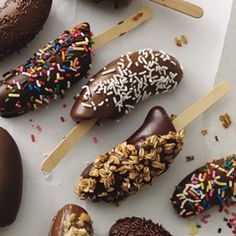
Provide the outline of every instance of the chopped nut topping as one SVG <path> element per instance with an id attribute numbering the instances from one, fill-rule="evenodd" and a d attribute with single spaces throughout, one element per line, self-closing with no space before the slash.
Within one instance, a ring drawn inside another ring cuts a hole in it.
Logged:
<path id="1" fill-rule="evenodd" d="M 185 35 L 181 35 L 180 39 L 183 44 L 188 44 L 188 40 L 186 36 Z"/>
<path id="2" fill-rule="evenodd" d="M 201 133 L 204 137 L 205 136 L 208 134 L 208 131 L 206 130 L 202 130 Z"/>
<path id="3" fill-rule="evenodd" d="M 183 44 L 187 45 L 188 44 L 188 40 L 186 36 L 184 35 L 179 36 L 181 37 L 175 37 L 175 40 L 176 46 L 181 47 L 182 47 L 182 43 Z"/>
<path id="4" fill-rule="evenodd" d="M 220 117 L 219 118 L 224 128 L 228 128 L 232 123 L 231 118 L 228 114 L 228 113 L 223 114 L 225 115 L 220 115 Z"/>
<path id="5" fill-rule="evenodd" d="M 158 176 L 167 170 L 170 164 L 181 150 L 183 145 L 184 130 L 179 132 L 170 132 L 166 135 L 158 136 L 154 135 L 144 140 L 140 148 L 133 145 L 128 144 L 125 142 L 117 146 L 104 155 L 98 155 L 89 174 L 85 177 L 81 176 L 80 182 L 76 190 L 81 199 L 90 199 L 94 201 L 98 201 L 100 200 L 116 202 L 139 191 L 143 186 L 153 181 L 154 177 Z"/>
<path id="6" fill-rule="evenodd" d="M 182 47 L 182 43 L 180 39 L 176 37 L 175 40 L 176 46 L 181 47 Z"/>

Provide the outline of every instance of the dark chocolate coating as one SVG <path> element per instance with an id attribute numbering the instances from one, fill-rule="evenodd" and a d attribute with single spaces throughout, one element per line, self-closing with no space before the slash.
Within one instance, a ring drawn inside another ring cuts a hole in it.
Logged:
<path id="1" fill-rule="evenodd" d="M 176 132 L 175 128 L 172 123 L 172 122 L 164 108 L 159 106 L 156 106 L 151 109 L 148 114 L 144 122 L 140 128 L 126 140 L 128 144 L 131 144 L 137 147 L 141 146 L 143 140 L 155 134 L 158 135 L 163 135 L 168 134 L 169 130 L 170 131 Z"/>
<path id="2" fill-rule="evenodd" d="M 73 228 L 77 229 L 82 228 L 83 228 L 89 233 L 85 235 L 93 235 L 93 230 L 92 223 L 89 216 L 88 215 L 87 211 L 81 207 L 73 204 L 70 204 L 66 205 L 58 211 L 55 217 L 53 218 L 50 230 L 48 236 L 78 236 L 82 234 L 77 234 L 69 233 L 70 229 Z M 83 227 L 79 227 L 78 225 L 82 214 L 84 214 L 88 216 L 89 217 L 89 221 L 85 221 Z M 68 223 L 70 224 L 68 226 L 67 222 Z"/>
<path id="3" fill-rule="evenodd" d="M 37 33 L 41 30 L 44 24 L 47 19 L 51 9 L 52 0 L 6 0 L 2 7 L 0 7 L 0 60 L 1 60 L 7 55 L 22 48 L 34 38 Z"/>
<path id="4" fill-rule="evenodd" d="M 235 190 L 236 170 L 236 155 L 232 155 L 227 157 L 216 160 L 210 161 L 203 166 L 195 170 L 184 178 L 176 187 L 171 199 L 171 202 L 177 214 L 185 218 L 200 214 L 203 212 L 216 205 L 222 206 L 224 202 L 229 200 L 233 197 L 236 197 L 234 194 Z"/>
<path id="5" fill-rule="evenodd" d="M 139 148 L 143 140 L 153 135 L 163 135 L 168 134 L 169 131 L 173 131 L 176 132 L 171 120 L 168 115 L 164 108 L 159 106 L 156 106 L 151 109 L 146 117 L 144 122 L 138 130 L 136 131 L 126 140 L 128 144 L 131 144 Z M 91 163 L 85 169 L 82 173 L 81 176 L 85 177 L 83 178 L 87 178 L 89 177 L 89 173 L 93 167 L 93 163 Z"/>
<path id="6" fill-rule="evenodd" d="M 133 0 L 95 0 L 93 1 L 97 3 L 102 2 L 111 2 L 113 3 L 115 8 L 119 8 L 121 6 L 126 7 L 124 6 L 128 6 L 131 2 Z"/>
<path id="7" fill-rule="evenodd" d="M 72 108 L 71 113 L 72 119 L 77 122 L 83 120 L 96 119 L 100 120 L 107 119 L 118 119 L 123 115 L 130 112 L 134 107 L 139 102 L 155 95 L 165 93 L 173 90 L 180 82 L 183 76 L 183 72 L 180 64 L 175 58 L 161 51 L 154 51 L 150 49 L 144 49 L 137 52 L 129 53 L 111 62 L 96 74 L 83 89 L 77 98 Z"/>
<path id="8" fill-rule="evenodd" d="M 25 64 L 18 67 L 14 70 L 5 73 L 5 79 L 0 87 L 0 115 L 5 118 L 18 116 L 48 104 L 58 97 L 63 97 L 66 90 L 76 83 L 82 78 L 87 75 L 91 62 L 91 54 L 90 50 L 91 42 L 91 36 L 90 27 L 88 23 L 83 23 L 65 32 L 55 40 L 46 45 L 33 55 L 35 56 L 27 60 Z"/>
<path id="9" fill-rule="evenodd" d="M 125 218 L 119 219 L 111 228 L 109 232 L 109 236 L 171 236 L 171 234 L 163 228 L 163 226 L 159 224 L 155 224 L 152 220 L 146 220 L 145 218 L 131 217 L 127 217 Z"/>
<path id="10" fill-rule="evenodd" d="M 0 151 L 0 226 L 6 226 L 13 223 L 15 220 L 20 206 L 22 194 L 22 190 L 23 172 L 22 167 L 21 156 L 18 148 L 15 142 L 8 132 L 2 128 L 0 128 L 0 142 L 1 146 Z"/>
<path id="11" fill-rule="evenodd" d="M 181 150 L 183 145 L 183 131 L 176 132 L 169 117 L 162 107 L 153 107 L 150 111 L 141 127 L 126 141 L 118 145 L 106 153 L 97 156 L 93 163 L 87 166 L 81 175 L 79 184 L 76 190 L 76 192 L 82 200 L 89 199 L 96 202 L 98 201 L 113 202 L 117 203 L 125 198 L 135 194 L 141 190 L 145 185 L 149 185 L 156 178 L 168 170 L 170 165 Z M 159 119 L 163 126 L 161 127 L 159 123 Z"/>

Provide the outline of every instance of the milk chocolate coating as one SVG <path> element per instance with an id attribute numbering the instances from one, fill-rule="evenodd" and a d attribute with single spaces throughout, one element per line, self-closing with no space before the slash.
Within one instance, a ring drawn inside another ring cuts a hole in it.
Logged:
<path id="1" fill-rule="evenodd" d="M 200 214 L 203 212 L 216 205 L 222 206 L 224 202 L 236 197 L 235 193 L 236 167 L 236 155 L 232 155 L 227 157 L 207 162 L 205 165 L 197 169 L 188 175 L 177 185 L 172 197 L 171 202 L 177 214 L 185 218 Z"/>
<path id="2" fill-rule="evenodd" d="M 102 2 L 108 2 L 106 3 L 110 2 L 113 3 L 113 4 L 115 8 L 119 8 L 121 6 L 126 7 L 124 6 L 128 6 L 131 2 L 133 0 L 95 0 L 93 1 L 97 3 Z"/>
<path id="3" fill-rule="evenodd" d="M 87 199 L 95 201 L 117 202 L 125 198 L 138 192 L 143 186 L 151 183 L 154 179 L 156 177 L 168 170 L 169 166 L 182 148 L 183 143 L 182 140 L 183 136 L 182 132 L 178 133 L 175 129 L 165 110 L 161 107 L 158 106 L 151 109 L 141 127 L 123 143 L 117 146 L 110 151 L 103 155 L 100 155 L 82 172 L 80 182 L 76 191 L 82 200 Z M 126 182 L 129 182 L 131 187 L 127 192 L 124 188 Z M 108 172 L 103 173 L 106 167 Z M 107 178 L 102 176 L 109 174 Z M 111 178 L 111 182 L 107 182 L 109 178 Z M 145 158 L 151 154 L 150 158 Z"/>
<path id="4" fill-rule="evenodd" d="M 83 23 L 65 32 L 56 39 L 46 45 L 33 55 L 35 56 L 27 60 L 25 64 L 18 67 L 14 70 L 8 72 L 4 74 L 5 79 L 0 87 L 0 115 L 3 117 L 11 117 L 18 116 L 48 104 L 58 97 L 63 97 L 66 90 L 76 83 L 82 78 L 87 75 L 91 62 L 91 54 L 90 50 L 91 44 L 91 34 L 89 24 Z"/>
<path id="5" fill-rule="evenodd" d="M 131 111 L 136 103 L 158 94 L 169 92 L 175 89 L 180 82 L 183 76 L 183 72 L 180 64 L 175 58 L 161 51 L 154 51 L 150 49 L 144 49 L 137 52 L 129 53 L 115 60 L 106 66 L 100 71 L 84 86 L 82 91 L 75 101 L 71 111 L 71 116 L 74 121 L 88 120 L 93 118 L 98 119 L 118 119 L 123 115 Z"/>
<path id="6" fill-rule="evenodd" d="M 22 167 L 21 156 L 18 147 L 13 139 L 7 131 L 0 127 L 0 141 L 1 145 L 0 152 L 0 226 L 6 226 L 13 223 L 15 220 L 20 206 L 22 194 L 22 185 L 23 173 Z"/>
<path id="7" fill-rule="evenodd" d="M 125 218 L 119 219 L 111 228 L 109 232 L 109 236 L 171 236 L 171 235 L 168 231 L 164 229 L 162 225 L 158 224 L 156 224 L 151 220 L 146 220 L 145 218 L 131 217 L 127 217 Z"/>
<path id="8" fill-rule="evenodd" d="M 73 204 L 69 204 L 67 205 L 66 205 L 58 211 L 55 217 L 53 218 L 49 234 L 47 235 L 52 236 L 79 236 L 83 235 L 88 236 L 93 235 L 93 231 L 92 222 L 86 210 L 79 206 Z"/>
<path id="9" fill-rule="evenodd" d="M 1 60 L 7 55 L 22 48 L 23 47 L 34 38 L 37 33 L 41 30 L 44 24 L 47 19 L 51 9 L 52 0 L 6 0 L 2 7 L 0 7 L 0 60 Z"/>

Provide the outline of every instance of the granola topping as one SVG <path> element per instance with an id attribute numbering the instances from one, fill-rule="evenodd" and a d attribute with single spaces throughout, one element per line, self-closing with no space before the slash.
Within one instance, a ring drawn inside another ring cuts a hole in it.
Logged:
<path id="1" fill-rule="evenodd" d="M 110 202 L 116 202 L 139 191 L 143 186 L 151 183 L 155 177 L 160 175 L 166 171 L 177 155 L 182 150 L 184 131 L 176 132 L 171 131 L 166 135 L 159 136 L 154 135 L 144 140 L 141 147 L 139 148 L 126 142 L 120 144 L 104 155 L 99 155 L 93 163 L 93 167 L 87 176 L 81 176 L 80 182 L 76 190 L 76 192 L 81 199 L 90 199 L 94 201 L 98 201 L 102 200 Z"/>

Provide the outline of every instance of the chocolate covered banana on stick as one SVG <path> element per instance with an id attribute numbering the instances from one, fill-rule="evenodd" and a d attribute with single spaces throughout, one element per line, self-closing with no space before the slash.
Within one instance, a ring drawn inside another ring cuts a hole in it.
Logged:
<path id="1" fill-rule="evenodd" d="M 173 91 L 181 81 L 183 76 L 183 71 L 179 62 L 172 56 L 162 51 L 157 51 L 150 49 L 142 49 L 136 52 L 131 52 L 121 56 L 107 65 L 93 77 L 90 80 L 83 88 L 82 92 L 78 96 L 72 108 L 71 113 L 72 119 L 79 123 L 49 156 L 47 160 L 43 164 L 43 170 L 48 171 L 52 170 L 55 166 L 87 131 L 94 125 L 97 120 L 112 119 L 116 119 L 132 111 L 136 104 L 153 96 Z"/>
<path id="2" fill-rule="evenodd" d="M 4 74 L 4 79 L 0 84 L 0 115 L 3 117 L 12 117 L 19 116 L 28 112 L 47 105 L 59 97 L 63 97 L 68 89 L 73 85 L 80 81 L 83 77 L 87 76 L 91 66 L 93 50 L 99 48 L 116 38 L 120 37 L 149 19 L 152 15 L 151 8 L 144 8 L 128 18 L 114 26 L 102 34 L 92 38 L 89 23 L 82 23 L 69 30 L 66 31 L 57 38 L 38 50 L 32 58 L 28 59 L 25 63 L 10 71 Z"/>

